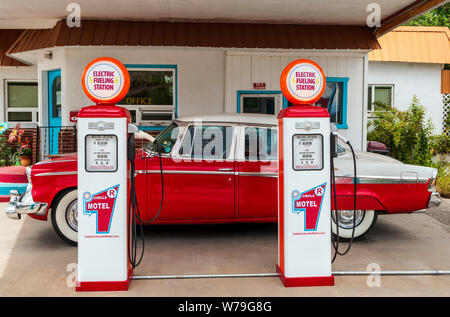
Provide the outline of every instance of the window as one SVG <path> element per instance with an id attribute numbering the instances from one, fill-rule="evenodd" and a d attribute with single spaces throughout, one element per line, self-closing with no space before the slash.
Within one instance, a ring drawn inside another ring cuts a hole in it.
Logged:
<path id="1" fill-rule="evenodd" d="M 347 128 L 346 107 L 347 109 L 347 90 L 348 78 L 327 78 L 326 87 L 324 92 L 322 96 L 319 100 L 314 103 L 315 106 L 326 108 L 330 114 L 330 121 L 336 124 L 337 128 Z M 288 101 L 288 106 L 294 105 Z"/>
<path id="2" fill-rule="evenodd" d="M 134 120 L 137 125 L 158 125 L 167 124 L 174 117 L 176 106 L 175 86 L 176 76 L 176 68 L 150 68 L 135 69 L 130 66 L 129 72 L 130 76 L 130 87 L 129 91 L 119 104 L 127 108 L 134 113 Z"/>
<path id="3" fill-rule="evenodd" d="M 7 81 L 6 84 L 6 121 L 11 122 L 38 122 L 38 86 L 37 82 L 13 81 Z"/>
<path id="4" fill-rule="evenodd" d="M 270 160 L 277 160 L 277 128 L 248 127 L 247 127 L 245 130 L 245 161 Z"/>
<path id="5" fill-rule="evenodd" d="M 258 95 L 246 95 L 242 96 L 243 113 L 254 113 L 271 114 L 275 114 L 277 109 L 276 108 L 275 96 L 265 95 Z"/>
<path id="6" fill-rule="evenodd" d="M 160 133 L 158 134 L 153 143 L 150 143 L 146 144 L 146 150 L 150 150 L 154 149 L 155 151 L 159 150 L 157 148 L 163 153 L 170 153 L 178 137 L 179 133 L 179 128 L 177 124 L 176 123 L 172 123 Z"/>
<path id="7" fill-rule="evenodd" d="M 393 106 L 393 85 L 368 85 L 368 112 L 382 110 L 382 108 L 373 103 L 380 102 L 389 106 Z"/>
<path id="8" fill-rule="evenodd" d="M 238 91 L 238 112 L 246 113 L 259 114 L 268 114 L 275 115 L 280 111 L 282 102 L 282 94 L 278 91 L 266 91 L 265 93 L 249 91 Z"/>
<path id="9" fill-rule="evenodd" d="M 188 156 L 192 158 L 198 158 L 212 160 L 219 160 L 228 158 L 230 152 L 233 135 L 233 127 L 229 126 L 196 125 L 188 128 L 184 137 L 179 153 L 183 156 Z"/>

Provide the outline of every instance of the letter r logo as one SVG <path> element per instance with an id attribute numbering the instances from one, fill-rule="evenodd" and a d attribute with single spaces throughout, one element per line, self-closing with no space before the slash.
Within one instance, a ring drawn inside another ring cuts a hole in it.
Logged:
<path id="1" fill-rule="evenodd" d="M 291 196 L 292 202 L 292 212 L 300 216 L 300 213 L 304 213 L 304 231 L 317 231 L 318 222 L 320 217 L 320 212 L 326 187 L 326 183 L 322 184 L 304 192 L 300 193 L 296 190 L 293 191 Z"/>

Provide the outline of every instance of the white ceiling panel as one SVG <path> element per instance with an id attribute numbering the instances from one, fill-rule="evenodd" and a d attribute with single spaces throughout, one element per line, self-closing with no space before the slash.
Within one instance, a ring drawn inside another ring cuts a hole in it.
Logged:
<path id="1" fill-rule="evenodd" d="M 0 28 L 45 28 L 68 15 L 66 8 L 68 4 L 74 2 L 80 5 L 82 18 L 126 20 L 156 20 L 179 21 L 243 22 L 285 23 L 308 24 L 365 25 L 368 13 L 366 9 L 368 4 L 376 1 L 372 0 L 232 0 L 19 0 L 0 0 Z M 414 0 L 377 0 L 381 10 L 381 17 L 383 18 L 414 2 Z"/>

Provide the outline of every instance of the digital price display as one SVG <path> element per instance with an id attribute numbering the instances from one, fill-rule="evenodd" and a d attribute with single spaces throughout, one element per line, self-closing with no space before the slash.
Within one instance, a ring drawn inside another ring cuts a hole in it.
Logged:
<path id="1" fill-rule="evenodd" d="M 117 171 L 117 135 L 87 135 L 85 140 L 86 150 L 85 148 L 86 158 L 86 163 L 85 167 L 87 172 L 113 172 Z"/>
<path id="2" fill-rule="evenodd" d="M 293 136 L 293 170 L 321 170 L 323 167 L 323 136 L 320 134 L 297 134 Z"/>

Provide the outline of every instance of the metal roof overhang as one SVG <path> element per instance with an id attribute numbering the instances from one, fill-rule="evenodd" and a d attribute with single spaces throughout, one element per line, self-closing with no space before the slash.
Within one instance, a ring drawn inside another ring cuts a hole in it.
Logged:
<path id="1" fill-rule="evenodd" d="M 243 49 L 306 49 L 361 50 L 367 51 L 380 48 L 377 40 L 370 28 L 363 26 L 325 26 L 281 24 L 211 23 L 140 21 L 117 21 L 85 20 L 81 22 L 81 27 L 68 27 L 65 20 L 60 20 L 53 28 L 40 30 L 30 29 L 23 32 L 7 51 L 7 55 L 28 63 L 36 63 L 35 53 L 40 50 L 67 47 L 100 46 L 109 47 L 113 46 L 150 47 L 197 47 Z"/>
<path id="2" fill-rule="evenodd" d="M 27 65 L 6 55 L 5 54 L 9 48 L 17 39 L 23 32 L 25 30 L 15 29 L 9 29 L 5 30 L 0 30 L 0 66 L 4 67 L 25 66 Z"/>

